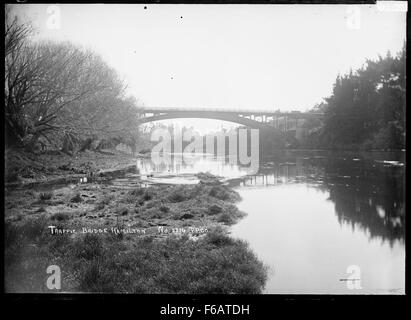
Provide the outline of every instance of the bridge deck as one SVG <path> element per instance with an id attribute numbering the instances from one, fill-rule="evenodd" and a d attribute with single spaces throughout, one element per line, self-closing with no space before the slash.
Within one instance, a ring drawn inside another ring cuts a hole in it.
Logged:
<path id="1" fill-rule="evenodd" d="M 322 117 L 324 113 L 319 113 L 303 112 L 295 111 L 285 112 L 269 110 L 251 110 L 237 109 L 237 110 L 225 108 L 167 108 L 144 108 L 141 113 L 152 113 L 154 114 L 171 113 L 175 114 L 180 113 L 195 113 L 202 114 L 210 112 L 211 113 L 215 113 L 237 115 L 249 116 L 253 115 L 256 116 L 279 117 L 287 116 L 288 117 L 298 118 L 317 117 Z"/>

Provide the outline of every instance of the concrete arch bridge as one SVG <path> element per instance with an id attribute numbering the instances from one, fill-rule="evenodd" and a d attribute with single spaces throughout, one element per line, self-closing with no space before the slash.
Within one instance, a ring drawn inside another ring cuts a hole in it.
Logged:
<path id="1" fill-rule="evenodd" d="M 139 114 L 139 123 L 146 123 L 154 121 L 184 118 L 199 118 L 220 120 L 232 122 L 252 128 L 263 129 L 275 129 L 283 132 L 294 131 L 297 139 L 304 134 L 303 123 L 310 118 L 317 118 L 322 119 L 323 113 L 311 113 L 294 111 L 286 112 L 267 110 L 250 110 L 238 109 L 238 110 L 223 108 L 166 108 L 142 108 Z"/>

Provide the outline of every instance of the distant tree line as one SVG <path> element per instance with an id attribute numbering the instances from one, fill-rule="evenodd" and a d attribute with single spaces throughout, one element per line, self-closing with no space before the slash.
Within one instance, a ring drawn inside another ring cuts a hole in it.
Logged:
<path id="1" fill-rule="evenodd" d="M 342 76 L 338 76 L 333 87 L 333 94 L 310 111 L 326 113 L 322 122 L 314 120 L 305 124 L 309 133 L 303 142 L 301 146 L 313 148 L 342 149 L 405 149 L 405 117 L 406 95 L 406 50 L 405 42 L 403 48 L 395 58 L 388 52 L 385 57 L 380 57 L 375 61 L 367 60 L 365 65 L 356 71 Z"/>
<path id="2" fill-rule="evenodd" d="M 96 149 L 122 142 L 134 148 L 138 140 L 139 133 L 137 123 L 138 110 L 136 98 L 124 96 L 125 86 L 116 73 L 100 56 L 93 52 L 67 42 L 35 42 L 30 40 L 32 29 L 28 24 L 22 23 L 6 9 L 5 34 L 5 130 L 7 147 L 20 146 L 32 151 L 45 146 L 59 149 L 68 153 L 79 150 Z"/>

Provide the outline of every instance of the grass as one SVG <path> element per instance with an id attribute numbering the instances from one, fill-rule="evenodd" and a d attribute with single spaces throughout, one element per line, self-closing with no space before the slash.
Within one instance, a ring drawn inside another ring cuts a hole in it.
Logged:
<path id="1" fill-rule="evenodd" d="M 153 219 L 160 219 L 156 223 L 161 222 L 174 224 L 178 221 L 187 220 L 185 219 L 198 220 L 207 217 L 208 221 L 221 222 L 227 224 L 232 224 L 238 221 L 245 214 L 238 210 L 234 203 L 240 199 L 238 193 L 221 183 L 210 175 L 205 175 L 206 181 L 200 180 L 200 184 L 194 185 L 166 186 L 151 186 L 147 188 L 137 188 L 129 191 L 124 195 L 122 199 L 118 199 L 121 205 L 128 209 L 128 212 L 132 212 L 148 220 Z"/>
<path id="2" fill-rule="evenodd" d="M 230 194 L 227 190 L 227 189 L 219 185 L 215 186 L 214 186 L 210 189 L 209 194 L 211 196 L 221 200 L 229 200 L 230 198 Z"/>
<path id="3" fill-rule="evenodd" d="M 217 221 L 220 222 L 230 225 L 234 223 L 235 223 L 235 222 L 233 218 L 230 214 L 224 213 L 223 213 L 219 215 Z"/>
<path id="4" fill-rule="evenodd" d="M 53 197 L 53 193 L 51 192 L 43 192 L 39 193 L 39 199 L 42 201 L 49 200 Z"/>
<path id="5" fill-rule="evenodd" d="M 223 209 L 221 209 L 223 208 L 217 205 L 211 205 L 209 208 L 209 214 L 214 215 L 215 215 L 222 212 Z"/>
<path id="6" fill-rule="evenodd" d="M 100 210 L 104 209 L 106 205 L 107 205 L 114 200 L 114 196 L 112 195 L 104 195 L 104 198 L 97 203 L 95 208 L 96 210 Z"/>
<path id="7" fill-rule="evenodd" d="M 185 187 L 183 186 L 179 186 L 172 191 L 168 197 L 168 198 L 170 201 L 175 203 L 184 201 L 189 199 L 190 197 Z"/>
<path id="8" fill-rule="evenodd" d="M 161 205 L 159 208 L 160 211 L 164 213 L 168 213 L 170 210 L 170 208 L 164 205 Z"/>
<path id="9" fill-rule="evenodd" d="M 128 209 L 126 207 L 122 206 L 118 208 L 117 211 L 117 215 L 121 215 L 123 216 L 128 215 Z"/>
<path id="10" fill-rule="evenodd" d="M 67 213 L 63 212 L 59 212 L 54 214 L 49 218 L 53 221 L 65 221 L 70 219 L 71 217 L 71 215 Z"/>
<path id="11" fill-rule="evenodd" d="M 206 225 L 209 232 L 193 241 L 186 235 L 169 235 L 161 237 L 156 235 L 132 236 L 122 234 L 77 234 L 73 236 L 68 234 L 51 235 L 48 226 L 52 225 L 67 228 L 81 227 L 85 220 L 79 226 L 76 214 L 61 212 L 50 215 L 39 212 L 35 215 L 24 216 L 21 220 L 5 224 L 5 287 L 7 292 L 49 292 L 45 285 L 47 276 L 46 267 L 52 264 L 59 265 L 62 271 L 62 290 L 70 292 L 179 293 L 260 293 L 264 287 L 267 272 L 265 267 L 256 257 L 245 242 L 230 238 L 222 228 L 215 228 L 215 224 L 233 224 L 244 215 L 233 203 L 240 198 L 236 192 L 218 182 L 211 176 L 205 175 L 198 185 L 174 186 L 151 186 L 147 188 L 138 188 L 114 195 L 103 192 L 103 199 L 97 202 L 95 209 L 109 207 L 116 213 L 117 228 L 122 228 L 132 217 L 136 226 L 147 227 L 153 223 L 176 226 L 192 226 L 196 223 Z M 87 226 L 91 228 L 103 227 L 98 220 L 87 221 Z M 70 199 L 73 203 L 83 201 L 80 192 Z"/>
<path id="12" fill-rule="evenodd" d="M 37 213 L 41 213 L 46 211 L 45 207 L 42 206 L 38 208 L 35 212 Z"/>
<path id="13" fill-rule="evenodd" d="M 82 255 L 87 261 L 80 266 L 79 288 L 86 292 L 116 292 L 139 293 L 238 293 L 251 294 L 260 292 L 266 280 L 266 274 L 264 266 L 260 263 L 249 249 L 246 243 L 238 240 L 233 240 L 220 232 L 218 235 L 207 235 L 204 239 L 194 242 L 185 237 L 168 239 L 160 241 L 139 238 L 134 244 L 130 244 L 122 250 L 118 250 L 116 243 L 101 250 L 102 237 L 92 236 L 94 240 L 82 245 L 89 247 L 87 256 Z"/>
<path id="14" fill-rule="evenodd" d="M 220 229 L 212 230 L 197 241 L 192 241 L 186 236 L 170 236 L 163 239 L 156 239 L 150 236 L 129 238 L 109 234 L 97 235 L 93 234 L 79 235 L 74 238 L 64 235 L 50 235 L 47 229 L 48 221 L 44 216 L 37 219 L 32 219 L 20 225 L 6 225 L 5 241 L 6 245 L 6 292 L 47 292 L 44 276 L 47 265 L 58 264 L 65 273 L 62 286 L 64 291 L 135 293 L 237 293 L 252 294 L 262 292 L 266 279 L 266 268 L 256 257 L 245 242 L 230 238 Z"/>
<path id="15" fill-rule="evenodd" d="M 83 200 L 80 193 L 76 193 L 71 199 L 70 201 L 75 203 L 79 203 L 83 201 Z"/>

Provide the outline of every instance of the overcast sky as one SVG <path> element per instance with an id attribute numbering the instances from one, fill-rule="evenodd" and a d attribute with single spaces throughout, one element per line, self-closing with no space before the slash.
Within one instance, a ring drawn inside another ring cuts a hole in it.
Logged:
<path id="1" fill-rule="evenodd" d="M 52 38 L 58 40 L 68 40 L 95 50 L 125 79 L 131 93 L 148 107 L 214 107 L 258 109 L 305 110 L 313 106 L 331 93 L 333 83 L 338 73 L 344 73 L 361 66 L 367 58 L 376 58 L 378 54 L 385 55 L 388 49 L 394 54 L 400 50 L 405 39 L 406 23 L 406 12 L 379 11 L 376 6 L 357 6 L 358 10 L 345 5 L 144 5 L 60 5 L 60 29 L 50 29 L 50 18 L 53 12 L 49 5 L 24 5 L 16 7 L 20 15 L 31 20 L 38 33 L 38 38 Z"/>

